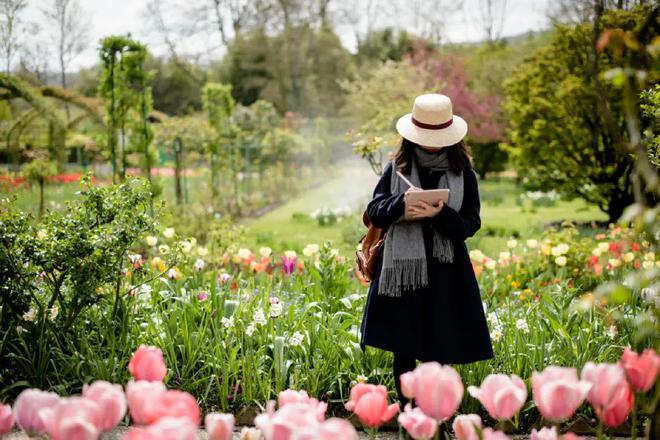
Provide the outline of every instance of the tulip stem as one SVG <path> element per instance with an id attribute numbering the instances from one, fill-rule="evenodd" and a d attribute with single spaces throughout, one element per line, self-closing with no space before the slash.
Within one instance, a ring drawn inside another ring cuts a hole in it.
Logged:
<path id="1" fill-rule="evenodd" d="M 632 412 L 632 419 L 631 436 L 631 440 L 636 440 L 637 434 L 637 399 L 634 399 L 633 403 Z"/>
<path id="2" fill-rule="evenodd" d="M 597 430 L 597 437 L 599 440 L 603 440 L 603 426 L 602 421 L 599 420 L 599 422 Z"/>

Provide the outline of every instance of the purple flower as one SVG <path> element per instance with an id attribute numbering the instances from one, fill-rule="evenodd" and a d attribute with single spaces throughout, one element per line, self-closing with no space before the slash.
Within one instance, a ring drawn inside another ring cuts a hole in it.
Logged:
<path id="1" fill-rule="evenodd" d="M 284 274 L 290 275 L 294 272 L 296 264 L 297 258 L 295 257 L 291 258 L 283 257 L 282 260 Z"/>
<path id="2" fill-rule="evenodd" d="M 206 292 L 201 292 L 197 294 L 197 299 L 201 302 L 203 302 L 207 300 L 209 296 Z"/>

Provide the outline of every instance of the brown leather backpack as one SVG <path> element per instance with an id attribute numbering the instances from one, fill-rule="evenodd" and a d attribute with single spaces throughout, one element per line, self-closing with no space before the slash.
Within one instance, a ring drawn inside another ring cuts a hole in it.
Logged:
<path id="1" fill-rule="evenodd" d="M 366 234 L 362 238 L 359 243 L 356 253 L 356 273 L 361 282 L 366 285 L 373 280 L 375 269 L 382 257 L 384 241 L 385 241 L 387 229 L 383 228 L 378 228 L 373 225 L 370 220 L 367 211 L 365 210 L 362 217 L 363 223 L 368 229 Z"/>

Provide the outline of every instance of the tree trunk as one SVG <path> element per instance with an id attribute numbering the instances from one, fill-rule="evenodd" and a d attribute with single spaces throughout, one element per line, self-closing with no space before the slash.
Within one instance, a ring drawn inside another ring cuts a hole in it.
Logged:
<path id="1" fill-rule="evenodd" d="M 38 218 L 39 217 L 40 219 L 43 215 L 44 211 L 44 187 L 45 183 L 44 179 L 40 179 L 39 182 L 40 197 Z"/>
<path id="2" fill-rule="evenodd" d="M 177 206 L 181 206 L 183 203 L 183 197 L 181 177 L 182 165 L 182 143 L 179 137 L 174 140 L 175 158 L 175 188 L 176 202 Z"/>

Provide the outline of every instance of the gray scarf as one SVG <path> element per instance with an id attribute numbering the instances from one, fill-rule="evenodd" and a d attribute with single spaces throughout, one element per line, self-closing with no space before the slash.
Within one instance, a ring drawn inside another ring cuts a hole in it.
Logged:
<path id="1" fill-rule="evenodd" d="M 384 252 L 378 294 L 397 297 L 401 296 L 403 291 L 413 291 L 428 285 L 428 275 L 425 246 L 421 221 L 408 221 L 402 216 L 389 227 L 384 245 Z M 451 191 L 447 205 L 456 210 L 460 210 L 463 200 L 463 172 L 457 173 L 450 170 L 446 153 L 429 153 L 419 148 L 415 148 L 415 157 L 412 158 L 410 175 L 406 176 L 417 188 L 421 186 L 417 167 L 446 171 L 439 180 L 438 188 L 447 188 Z M 454 256 L 454 249 L 452 241 L 434 228 L 433 247 L 433 256 L 442 262 L 453 262 Z M 396 174 L 396 164 L 392 163 L 391 194 L 403 193 L 408 189 L 408 185 Z"/>

